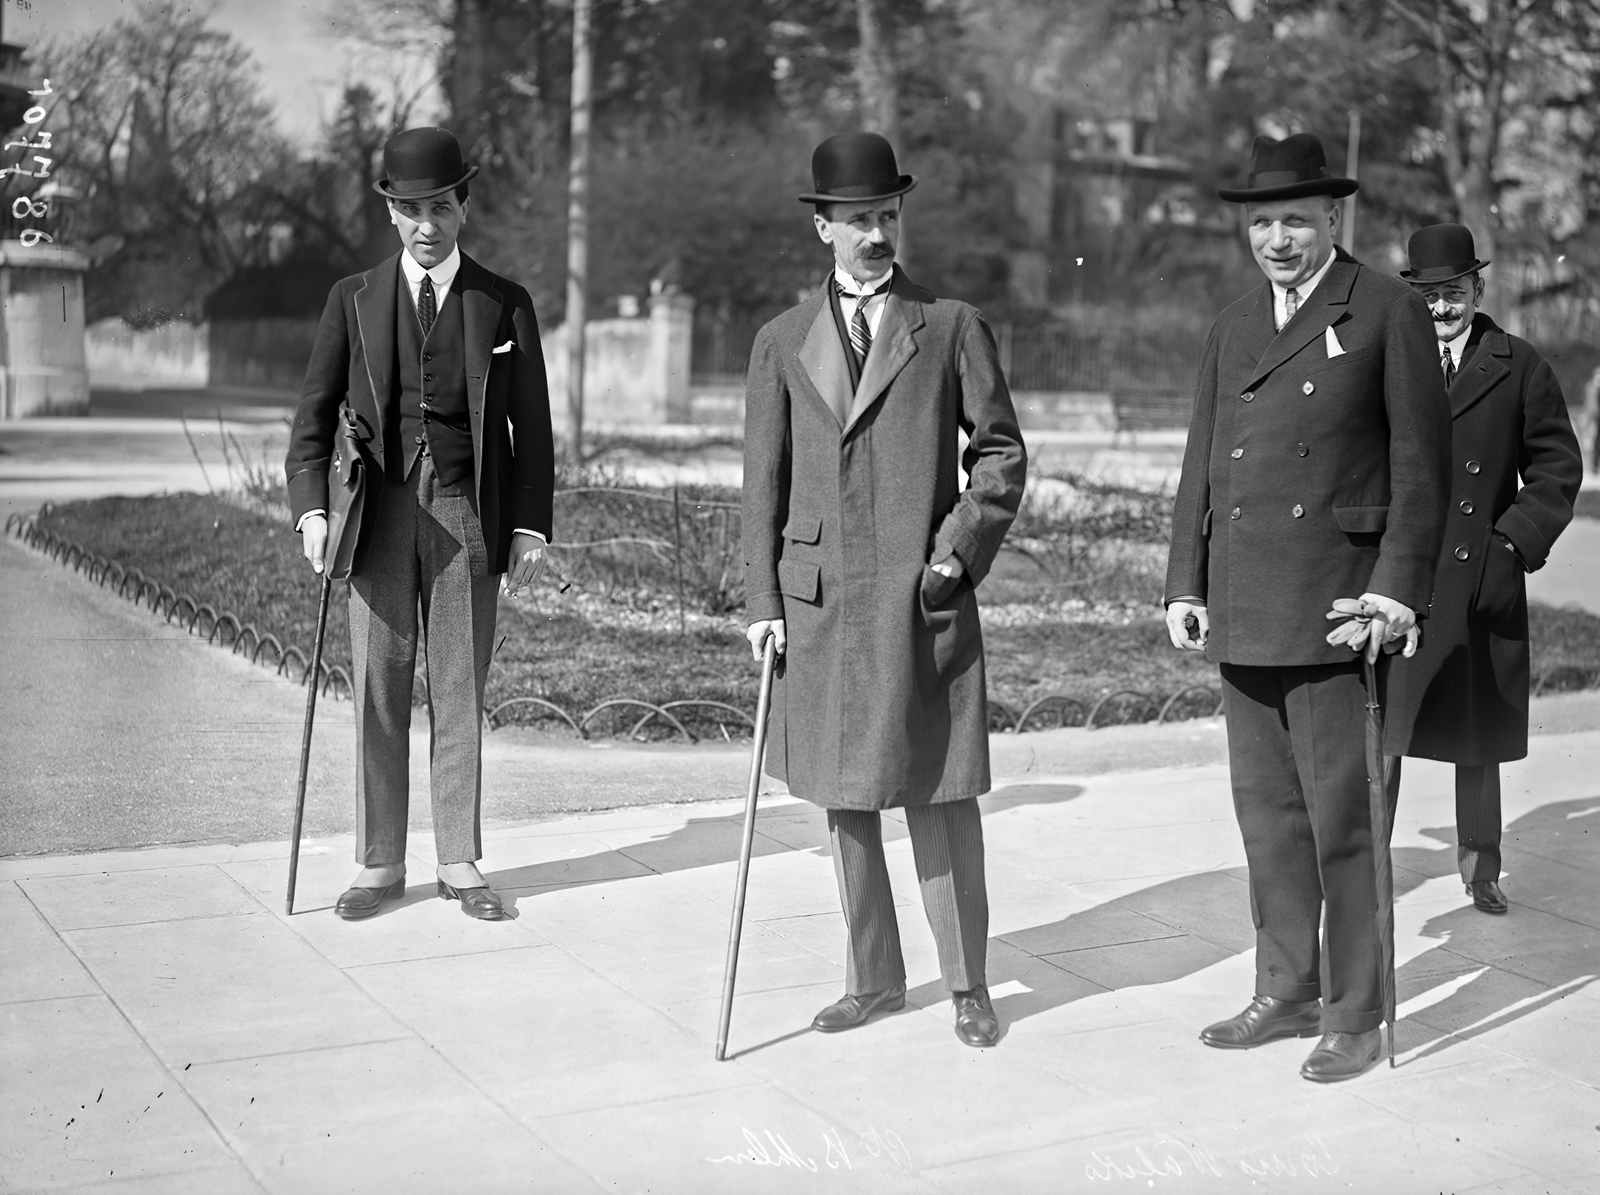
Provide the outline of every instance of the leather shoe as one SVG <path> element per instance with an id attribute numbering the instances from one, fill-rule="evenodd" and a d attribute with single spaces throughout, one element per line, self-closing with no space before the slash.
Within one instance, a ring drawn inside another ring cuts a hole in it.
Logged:
<path id="1" fill-rule="evenodd" d="M 1321 1021 L 1320 1000 L 1293 1002 L 1257 994 L 1242 1013 L 1207 1027 L 1200 1035 L 1201 1041 L 1212 1047 L 1224 1049 L 1249 1049 L 1280 1038 L 1316 1036 L 1320 1031 Z"/>
<path id="2" fill-rule="evenodd" d="M 999 1030 L 998 1020 L 985 985 L 981 984 L 967 991 L 952 993 L 955 1015 L 955 1031 L 957 1038 L 967 1045 L 980 1048 L 993 1046 L 997 1042 Z"/>
<path id="3" fill-rule="evenodd" d="M 1328 1032 L 1323 1035 L 1318 1045 L 1307 1058 L 1301 1069 L 1302 1077 L 1319 1082 L 1334 1082 L 1357 1077 L 1378 1061 L 1382 1051 L 1382 1029 L 1375 1029 L 1364 1033 Z"/>
<path id="4" fill-rule="evenodd" d="M 859 1026 L 875 1013 L 897 1011 L 904 1007 L 906 988 L 902 982 L 880 992 L 861 995 L 847 995 L 818 1013 L 811 1024 L 818 1032 L 836 1032 Z"/>
<path id="5" fill-rule="evenodd" d="M 1494 914 L 1505 914 L 1508 910 L 1508 901 L 1495 880 L 1482 880 L 1466 883 L 1466 892 L 1472 896 L 1474 906 L 1484 912 Z"/>
<path id="6" fill-rule="evenodd" d="M 406 881 L 402 878 L 391 885 L 377 888 L 353 886 L 345 891 L 337 900 L 334 911 L 341 918 L 347 920 L 358 920 L 375 915 L 384 899 L 398 899 L 404 895 Z"/>
<path id="7" fill-rule="evenodd" d="M 460 900 L 464 914 L 477 919 L 494 921 L 505 919 L 506 913 L 499 896 L 488 886 L 478 886 L 458 889 L 439 879 L 438 884 L 438 895 L 445 900 Z"/>

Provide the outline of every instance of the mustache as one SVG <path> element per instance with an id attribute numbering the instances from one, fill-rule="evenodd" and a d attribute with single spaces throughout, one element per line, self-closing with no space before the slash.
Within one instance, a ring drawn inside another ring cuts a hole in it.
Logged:
<path id="1" fill-rule="evenodd" d="M 886 246 L 880 246 L 866 250 L 866 256 L 872 258 L 876 258 L 888 256 L 892 257 L 895 252 L 893 248 Z"/>

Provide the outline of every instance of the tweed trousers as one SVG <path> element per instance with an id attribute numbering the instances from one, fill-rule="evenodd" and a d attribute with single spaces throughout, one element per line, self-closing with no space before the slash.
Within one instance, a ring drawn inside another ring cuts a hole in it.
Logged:
<path id="1" fill-rule="evenodd" d="M 430 713 L 430 785 L 437 860 L 440 864 L 477 861 L 481 856 L 479 806 L 481 791 L 481 727 L 485 682 L 492 656 L 497 580 L 491 573 L 479 521 L 466 494 L 438 482 L 431 457 L 425 451 L 403 483 L 375 475 L 367 498 L 379 502 L 351 576 L 349 608 L 357 740 L 357 862 L 367 866 L 400 864 L 405 858 L 409 797 L 409 738 L 420 616 Z"/>
<path id="2" fill-rule="evenodd" d="M 951 992 L 968 990 L 984 983 L 989 915 L 980 813 L 976 798 L 904 808 L 925 909 L 936 944 L 942 974 Z M 883 848 L 881 816 L 877 811 L 827 810 L 827 817 L 834 861 L 848 933 L 846 994 L 865 996 L 904 982 L 906 976 L 897 922 Z"/>

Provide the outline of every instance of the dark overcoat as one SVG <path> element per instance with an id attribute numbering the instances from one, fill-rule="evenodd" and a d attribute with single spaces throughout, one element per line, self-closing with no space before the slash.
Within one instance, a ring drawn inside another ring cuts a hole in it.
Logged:
<path id="1" fill-rule="evenodd" d="M 1026 454 L 993 337 L 974 307 L 932 296 L 897 269 L 875 337 L 854 392 L 826 289 L 767 324 L 755 339 L 747 381 L 743 532 L 749 621 L 785 618 L 788 642 L 784 672 L 775 689 L 766 768 L 797 795 L 829 808 L 868 810 L 971 798 L 990 789 L 984 661 L 975 585 L 985 577 L 1018 508 L 1024 485 Z M 954 590 L 927 566 L 954 553 L 967 570 Z M 970 440 L 963 456 L 957 439 L 963 430 Z"/>
<path id="2" fill-rule="evenodd" d="M 467 392 L 474 455 L 477 509 L 493 574 L 506 572 L 512 532 L 520 527 L 552 536 L 554 457 L 547 382 L 538 327 L 529 293 L 519 285 L 493 274 L 463 253 L 452 288 L 462 296 Z M 330 292 L 320 323 L 290 437 L 286 466 L 290 506 L 296 525 L 305 513 L 329 506 L 328 478 L 341 405 L 349 404 L 363 448 L 381 476 L 384 468 L 387 424 L 399 416 L 390 403 L 399 392 L 396 330 L 399 254 L 368 270 L 339 281 Z"/>
<path id="3" fill-rule="evenodd" d="M 1582 475 L 1581 455 L 1559 384 L 1545 360 L 1528 342 L 1505 333 L 1485 314 L 1475 316 L 1477 344 L 1448 389 L 1454 425 L 1447 530 L 1436 572 L 1431 614 L 1416 656 L 1394 662 L 1388 683 L 1387 751 L 1474 766 L 1523 758 L 1527 754 L 1529 655 L 1525 573 L 1542 567 L 1556 538 L 1569 522 Z M 1495 539 L 1496 532 L 1515 546 L 1515 554 Z"/>
<path id="4" fill-rule="evenodd" d="M 1174 516 L 1165 599 L 1198 598 L 1207 604 L 1210 628 L 1206 657 L 1220 663 L 1270 667 L 1349 663 L 1351 650 L 1326 643 L 1332 601 L 1373 591 L 1425 612 L 1443 532 L 1449 461 L 1449 410 L 1428 308 L 1407 285 L 1341 254 L 1281 333 L 1274 329 L 1272 288 L 1266 283 L 1225 310 L 1216 320 L 1205 347 Z"/>

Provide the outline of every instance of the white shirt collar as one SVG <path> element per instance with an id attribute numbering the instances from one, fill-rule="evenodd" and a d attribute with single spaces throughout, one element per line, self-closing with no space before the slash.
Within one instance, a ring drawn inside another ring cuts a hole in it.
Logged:
<path id="1" fill-rule="evenodd" d="M 1448 349 L 1455 367 L 1459 369 L 1463 363 L 1464 352 L 1472 331 L 1471 322 L 1468 327 L 1457 336 L 1446 342 L 1442 342 L 1444 347 Z"/>
<path id="2" fill-rule="evenodd" d="M 857 296 L 874 290 L 885 282 L 893 272 L 893 262 L 888 269 L 878 277 L 864 282 L 858 280 L 840 266 L 836 265 L 834 273 L 836 280 L 844 293 Z"/>
<path id="3" fill-rule="evenodd" d="M 425 274 L 432 279 L 438 297 L 442 299 L 445 292 L 449 290 L 460 267 L 461 255 L 457 244 L 445 260 L 430 269 L 425 269 L 412 255 L 409 249 L 403 249 L 400 258 L 401 266 L 415 298 Z"/>
<path id="4" fill-rule="evenodd" d="M 1305 305 L 1311 294 L 1323 279 L 1337 259 L 1337 248 L 1330 250 L 1328 258 L 1315 274 L 1295 287 L 1297 298 L 1297 310 Z M 1285 322 L 1287 289 L 1275 281 L 1271 281 L 1274 298 L 1275 319 L 1280 328 Z"/>

